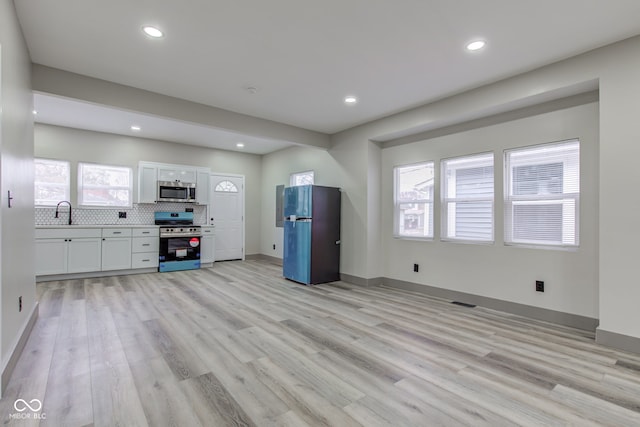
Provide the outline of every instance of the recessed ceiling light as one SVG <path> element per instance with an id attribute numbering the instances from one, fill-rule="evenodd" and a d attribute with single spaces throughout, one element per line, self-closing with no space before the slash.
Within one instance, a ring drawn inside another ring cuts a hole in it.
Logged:
<path id="1" fill-rule="evenodd" d="M 136 125 L 132 125 L 130 128 L 132 131 L 137 132 L 141 130 L 141 127 Z"/>
<path id="2" fill-rule="evenodd" d="M 33 115 L 37 115 L 38 114 L 37 110 L 33 109 L 35 110 L 32 110 Z"/>
<path id="3" fill-rule="evenodd" d="M 245 144 L 240 142 L 236 144 L 236 147 L 240 148 L 244 148 L 245 145 L 243 145 Z"/>
<path id="4" fill-rule="evenodd" d="M 145 26 L 142 28 L 145 34 L 153 38 L 160 38 L 164 36 L 163 32 L 157 28 L 152 26 Z"/>
<path id="5" fill-rule="evenodd" d="M 344 103 L 347 104 L 353 104 L 357 103 L 357 98 L 354 96 L 346 96 L 344 99 Z"/>
<path id="6" fill-rule="evenodd" d="M 477 40 L 471 42 L 467 44 L 466 48 L 470 51 L 476 51 L 481 49 L 486 46 L 486 42 L 482 40 Z"/>

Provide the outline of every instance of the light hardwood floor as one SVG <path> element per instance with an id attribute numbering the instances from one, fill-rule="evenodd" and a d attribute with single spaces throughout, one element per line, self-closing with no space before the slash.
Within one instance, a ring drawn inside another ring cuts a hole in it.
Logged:
<path id="1" fill-rule="evenodd" d="M 40 316 L 0 405 L 0 419 L 5 425 L 96 426 L 430 426 L 593 425 L 640 426 L 640 356 L 597 346 L 591 333 L 484 309 L 462 307 L 424 295 L 382 287 L 361 288 L 342 282 L 307 287 L 281 279 L 281 267 L 259 261 L 216 263 L 213 268 L 193 271 L 39 283 Z M 16 418 L 15 399 L 42 401 L 41 418 Z"/>

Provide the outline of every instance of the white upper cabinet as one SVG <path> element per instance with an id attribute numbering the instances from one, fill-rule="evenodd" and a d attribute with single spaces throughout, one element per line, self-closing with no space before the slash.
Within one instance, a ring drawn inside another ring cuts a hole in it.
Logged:
<path id="1" fill-rule="evenodd" d="M 196 200 L 198 204 L 205 205 L 209 205 L 210 179 L 210 171 L 207 169 L 198 169 L 197 173 L 196 194 Z"/>
<path id="2" fill-rule="evenodd" d="M 138 171 L 138 203 L 156 203 L 157 193 L 158 170 L 157 166 L 140 163 Z"/>
<path id="3" fill-rule="evenodd" d="M 155 203 L 157 200 L 157 181 L 164 181 L 190 183 L 196 183 L 196 202 L 203 205 L 208 204 L 209 194 L 209 179 L 210 169 L 200 167 L 168 164 L 140 161 L 138 167 L 138 203 Z"/>
<path id="4" fill-rule="evenodd" d="M 196 168 L 183 167 L 176 165 L 172 167 L 162 167 L 158 168 L 158 181 L 175 181 L 187 183 L 197 183 L 197 173 Z"/>

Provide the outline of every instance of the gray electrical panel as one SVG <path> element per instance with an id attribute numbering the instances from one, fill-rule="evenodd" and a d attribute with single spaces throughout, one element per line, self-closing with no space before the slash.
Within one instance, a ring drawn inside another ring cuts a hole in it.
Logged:
<path id="1" fill-rule="evenodd" d="M 284 190 L 285 186 L 283 185 L 277 185 L 276 188 L 276 203 L 275 222 L 275 226 L 278 227 L 283 228 L 284 224 L 283 201 L 284 194 Z"/>

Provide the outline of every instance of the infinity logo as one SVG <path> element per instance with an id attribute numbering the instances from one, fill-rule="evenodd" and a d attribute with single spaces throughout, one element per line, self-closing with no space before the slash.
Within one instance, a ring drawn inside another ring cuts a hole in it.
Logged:
<path id="1" fill-rule="evenodd" d="M 39 412 L 42 407 L 42 402 L 38 399 L 33 399 L 28 403 L 23 399 L 17 399 L 14 403 L 14 407 L 16 411 L 21 412 L 25 411 L 25 410 L 29 409 L 33 412 Z"/>

